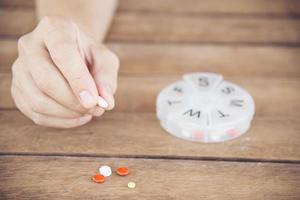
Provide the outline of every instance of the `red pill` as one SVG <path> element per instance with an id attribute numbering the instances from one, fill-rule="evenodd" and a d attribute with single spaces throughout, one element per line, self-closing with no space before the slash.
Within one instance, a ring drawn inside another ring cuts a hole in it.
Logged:
<path id="1" fill-rule="evenodd" d="M 125 176 L 129 174 L 129 172 L 128 168 L 124 167 L 119 167 L 116 171 L 117 174 L 121 176 Z"/>
<path id="2" fill-rule="evenodd" d="M 103 175 L 96 173 L 98 174 L 95 174 L 92 178 L 93 181 L 97 183 L 103 183 L 105 181 L 105 177 Z"/>

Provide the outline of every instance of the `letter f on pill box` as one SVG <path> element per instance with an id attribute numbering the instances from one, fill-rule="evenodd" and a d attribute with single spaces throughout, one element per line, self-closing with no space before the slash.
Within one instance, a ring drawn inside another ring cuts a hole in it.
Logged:
<path id="1" fill-rule="evenodd" d="M 157 117 L 160 121 L 162 127 L 169 133 L 177 137 L 188 140 L 209 143 L 221 142 L 236 138 L 243 134 L 249 129 L 255 110 L 255 105 L 252 97 L 246 90 L 230 82 L 223 80 L 222 75 L 211 73 L 192 73 L 183 75 L 183 80 L 178 81 L 168 86 L 161 91 L 157 97 L 156 106 Z"/>

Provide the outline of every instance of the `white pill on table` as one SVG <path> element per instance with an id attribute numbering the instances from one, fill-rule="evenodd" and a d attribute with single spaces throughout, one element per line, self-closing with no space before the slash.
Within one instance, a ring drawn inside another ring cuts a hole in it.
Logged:
<path id="1" fill-rule="evenodd" d="M 112 173 L 111 167 L 107 166 L 101 166 L 99 169 L 99 173 L 104 176 L 107 177 L 111 175 Z"/>
<path id="2" fill-rule="evenodd" d="M 129 182 L 127 186 L 128 186 L 128 188 L 132 189 L 136 187 L 136 183 L 134 182 Z"/>

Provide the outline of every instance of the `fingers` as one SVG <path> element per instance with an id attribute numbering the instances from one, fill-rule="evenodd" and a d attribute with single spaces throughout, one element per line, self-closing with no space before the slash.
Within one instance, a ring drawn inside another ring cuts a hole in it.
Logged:
<path id="1" fill-rule="evenodd" d="M 88 122 L 92 118 L 91 114 L 98 117 L 104 113 L 104 109 L 98 106 L 100 96 L 104 99 L 103 102 L 108 104 L 107 110 L 114 107 L 114 95 L 117 85 L 117 77 L 119 62 L 117 58 L 112 52 L 101 46 L 91 47 L 93 40 L 85 35 L 80 33 L 79 29 L 70 21 L 50 17 L 43 20 L 34 31 L 22 37 L 18 42 L 19 56 L 13 67 L 13 77 L 12 94 L 16 104 L 22 112 L 36 123 L 45 126 L 65 128 L 79 126 Z M 85 112 L 90 114 L 84 116 Z"/>
<path id="2" fill-rule="evenodd" d="M 30 109 L 37 113 L 44 114 L 57 117 L 66 118 L 76 118 L 82 116 L 82 114 L 69 109 L 58 103 L 50 97 L 41 92 L 32 79 L 31 75 L 25 67 L 21 68 L 20 59 L 16 59 L 18 60 L 14 63 L 14 77 L 12 85 L 18 88 L 22 101 L 30 107 Z M 19 84 L 21 83 L 27 83 L 25 84 Z"/>
<path id="3" fill-rule="evenodd" d="M 100 117 L 105 111 L 103 108 L 96 106 L 95 107 L 89 110 L 89 113 L 96 117 Z"/>
<path id="4" fill-rule="evenodd" d="M 59 70 L 63 75 L 69 84 L 74 93 L 84 107 L 88 109 L 96 106 L 97 102 L 98 92 L 94 81 L 85 62 L 85 61 L 80 52 L 77 40 L 77 32 L 72 23 L 67 23 L 62 22 L 53 30 L 50 28 L 47 34 L 43 36 L 44 41 L 46 46 L 53 61 Z"/>
<path id="5" fill-rule="evenodd" d="M 31 109 L 25 102 L 26 101 L 22 101 L 22 97 L 20 91 L 17 87 L 13 86 L 11 91 L 13 96 L 15 100 L 16 105 L 21 111 L 23 113 L 28 117 L 34 121 L 37 125 L 39 125 L 57 128 L 71 128 L 83 125 L 87 123 L 92 119 L 92 115 L 85 115 L 81 117 L 77 118 L 70 119 L 55 117 L 50 116 L 34 112 Z"/>
<path id="6" fill-rule="evenodd" d="M 27 65 L 29 69 L 31 75 L 37 87 L 45 94 L 53 99 L 60 104 L 69 109 L 78 112 L 82 113 L 86 113 L 87 109 L 82 106 L 78 100 L 70 87 L 68 83 L 61 73 L 52 61 L 46 49 L 39 45 L 32 45 L 36 42 L 32 39 L 28 38 L 26 42 L 31 44 L 30 48 L 28 44 L 22 44 L 27 50 L 23 50 L 23 54 L 27 54 L 22 56 L 23 64 Z"/>
<path id="7" fill-rule="evenodd" d="M 114 98 L 114 94 L 117 88 L 117 81 L 119 65 L 119 60 L 117 56 L 113 53 L 103 46 L 93 46 L 95 47 L 91 47 L 92 61 L 93 65 L 91 69 L 91 72 L 94 79 L 96 83 L 98 91 L 101 97 L 103 97 L 108 103 L 108 109 L 112 109 L 114 107 L 115 103 Z"/>

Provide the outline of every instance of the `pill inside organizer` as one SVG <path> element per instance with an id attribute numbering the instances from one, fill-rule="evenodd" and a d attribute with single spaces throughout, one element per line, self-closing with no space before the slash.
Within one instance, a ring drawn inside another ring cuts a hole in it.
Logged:
<path id="1" fill-rule="evenodd" d="M 227 141 L 238 137 L 247 132 L 250 127 L 255 110 L 255 106 L 254 101 L 250 94 L 244 89 L 237 85 L 227 81 L 223 80 L 222 75 L 213 73 L 200 73 L 195 73 L 185 74 L 182 79 L 164 88 L 158 95 L 156 103 L 156 108 L 157 116 L 160 121 L 161 126 L 169 133 L 177 137 L 187 140 L 208 143 L 213 143 Z"/>

